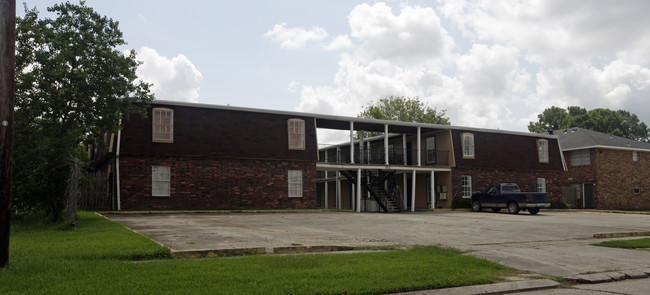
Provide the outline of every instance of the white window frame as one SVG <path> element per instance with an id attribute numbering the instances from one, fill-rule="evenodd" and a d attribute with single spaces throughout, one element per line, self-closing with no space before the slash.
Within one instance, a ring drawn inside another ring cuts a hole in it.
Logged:
<path id="1" fill-rule="evenodd" d="M 577 166 L 590 165 L 590 150 L 588 149 L 582 149 L 580 150 L 575 150 L 570 152 L 571 164 L 571 166 Z"/>
<path id="2" fill-rule="evenodd" d="M 463 158 L 466 159 L 474 159 L 475 157 L 475 147 L 474 134 L 470 133 L 463 133 L 462 132 L 461 137 L 463 152 Z"/>
<path id="3" fill-rule="evenodd" d="M 640 194 L 641 192 L 641 184 L 639 183 L 634 183 L 633 192 L 635 194 Z"/>
<path id="4" fill-rule="evenodd" d="M 302 197 L 303 195 L 303 185 L 302 170 L 288 170 L 288 197 L 291 198 L 295 198 Z"/>
<path id="5" fill-rule="evenodd" d="M 463 175 L 461 176 L 462 188 L 462 198 L 471 198 L 472 192 L 472 183 L 471 176 L 467 175 Z"/>
<path id="6" fill-rule="evenodd" d="M 549 163 L 549 157 L 548 140 L 544 139 L 539 139 L 538 141 L 537 139 L 538 158 L 540 163 Z"/>
<path id="7" fill-rule="evenodd" d="M 288 146 L 290 150 L 305 150 L 305 121 L 301 119 L 294 118 L 287 121 L 288 133 Z"/>
<path id="8" fill-rule="evenodd" d="M 634 162 L 638 162 L 639 160 L 638 153 L 637 151 L 633 151 L 632 154 L 632 158 Z"/>
<path id="9" fill-rule="evenodd" d="M 170 166 L 154 165 L 152 167 L 152 184 L 151 186 L 152 196 L 159 197 L 166 197 L 170 196 L 171 186 L 171 173 Z"/>
<path id="10" fill-rule="evenodd" d="M 546 193 L 546 182 L 545 178 L 537 178 L 537 186 L 538 192 Z"/>
<path id="11" fill-rule="evenodd" d="M 174 137 L 174 110 L 167 108 L 153 108 L 152 113 L 152 141 L 162 143 L 173 143 Z"/>

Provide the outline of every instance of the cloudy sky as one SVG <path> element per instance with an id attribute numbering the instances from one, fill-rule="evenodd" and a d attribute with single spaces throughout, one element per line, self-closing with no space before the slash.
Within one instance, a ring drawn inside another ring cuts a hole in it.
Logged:
<path id="1" fill-rule="evenodd" d="M 143 63 L 138 72 L 141 78 L 154 84 L 154 91 L 158 99 L 351 116 L 355 116 L 370 102 L 386 96 L 418 97 L 430 106 L 446 111 L 453 125 L 522 131 L 547 107 L 577 105 L 590 109 L 599 107 L 628 110 L 638 115 L 643 122 L 650 123 L 650 41 L 650 1 L 576 1 L 554 0 L 522 1 L 363 1 L 341 0 L 315 1 L 286 0 L 266 1 L 219 1 L 88 0 L 86 4 L 119 22 L 128 45 L 124 49 L 134 49 Z M 35 6 L 45 15 L 46 7 L 61 1 L 28 1 L 29 8 Z M 22 15 L 23 7 L 18 0 L 18 15 Z"/>

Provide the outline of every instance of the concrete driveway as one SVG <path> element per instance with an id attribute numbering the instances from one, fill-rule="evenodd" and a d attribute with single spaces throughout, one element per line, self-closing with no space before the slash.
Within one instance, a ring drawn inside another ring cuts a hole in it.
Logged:
<path id="1" fill-rule="evenodd" d="M 177 251 L 258 248 L 271 252 L 282 247 L 319 246 L 437 245 L 441 245 L 471 251 L 472 255 L 485 258 L 518 269 L 555 276 L 564 277 L 591 272 L 602 272 L 620 270 L 646 269 L 650 267 L 650 251 L 617 249 L 589 245 L 606 240 L 593 238 L 594 233 L 609 232 L 633 232 L 650 231 L 650 215 L 622 214 L 590 212 L 565 212 L 545 211 L 533 216 L 525 212 L 515 215 L 503 213 L 455 211 L 437 211 L 398 214 L 330 212 L 302 213 L 238 213 L 156 214 L 109 214 L 108 217 Z"/>

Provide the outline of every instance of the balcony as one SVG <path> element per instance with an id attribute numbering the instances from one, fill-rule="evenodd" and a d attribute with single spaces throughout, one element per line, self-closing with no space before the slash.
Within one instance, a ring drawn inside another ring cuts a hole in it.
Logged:
<path id="1" fill-rule="evenodd" d="M 392 165 L 417 166 L 418 162 L 418 153 L 421 153 L 421 166 L 449 165 L 449 151 L 437 150 L 429 149 L 431 150 L 403 149 L 398 149 L 388 148 L 388 164 Z M 361 151 L 357 148 L 354 152 L 354 164 L 365 164 L 386 165 L 386 155 L 385 150 L 365 150 Z M 320 150 L 320 154 L 319 161 L 323 163 L 340 164 L 351 164 L 351 156 L 349 148 L 341 148 L 339 149 Z"/>

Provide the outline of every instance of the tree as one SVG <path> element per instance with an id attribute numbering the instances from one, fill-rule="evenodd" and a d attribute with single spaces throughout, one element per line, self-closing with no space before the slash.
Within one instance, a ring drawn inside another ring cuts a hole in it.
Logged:
<path id="1" fill-rule="evenodd" d="M 428 123 L 437 124 L 450 125 L 449 118 L 445 117 L 446 110 L 439 111 L 426 105 L 426 104 L 420 101 L 418 97 L 414 98 L 396 97 L 390 96 L 379 100 L 378 102 L 372 102 L 357 116 L 363 118 L 367 118 L 408 122 Z"/>
<path id="2" fill-rule="evenodd" d="M 575 106 L 570 106 L 566 110 L 555 107 L 547 108 L 542 114 L 538 115 L 539 122 L 530 122 L 528 129 L 532 132 L 545 132 L 549 130 L 556 130 L 575 127 L 585 128 L 596 131 L 641 141 L 650 141 L 650 131 L 645 123 L 641 122 L 636 115 L 624 110 L 614 110 L 599 108 L 587 111 L 586 109 Z"/>
<path id="3" fill-rule="evenodd" d="M 87 160 L 82 147 L 88 144 L 103 145 L 103 132 L 116 132 L 120 127 L 120 122 L 126 120 L 133 114 L 145 115 L 147 105 L 154 99 L 149 89 L 151 85 L 137 79 L 135 72 L 139 64 L 133 50 L 127 55 L 116 48 L 126 44 L 116 21 L 100 15 L 82 1 L 77 5 L 66 2 L 46 9 L 56 15 L 55 19 L 39 19 L 38 10 L 25 8 L 25 17 L 17 19 L 16 50 L 16 86 L 14 172 L 12 211 L 24 213 L 43 211 L 53 218 L 58 218 L 62 209 L 71 158 Z"/>

